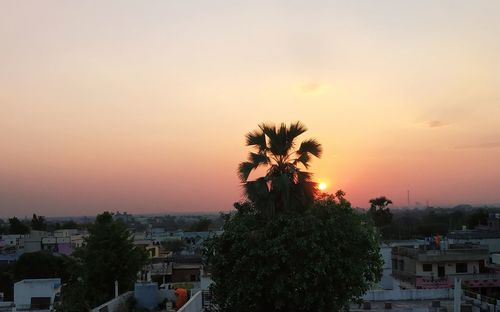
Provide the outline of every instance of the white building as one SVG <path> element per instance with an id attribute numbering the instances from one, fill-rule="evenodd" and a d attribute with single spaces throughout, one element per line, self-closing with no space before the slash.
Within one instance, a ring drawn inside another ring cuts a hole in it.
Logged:
<path id="1" fill-rule="evenodd" d="M 59 300 L 60 289 L 61 285 L 61 279 L 57 278 L 51 279 L 25 279 L 14 284 L 14 303 L 17 311 L 28 310 L 49 311 L 55 302 Z"/>
<path id="2" fill-rule="evenodd" d="M 0 235 L 0 247 L 4 247 L 2 246 L 9 247 L 19 247 L 23 242 L 24 235 L 16 234 L 11 234 L 7 235 Z"/>
<path id="3" fill-rule="evenodd" d="M 77 229 L 61 229 L 59 230 L 55 230 L 53 236 L 58 237 L 71 237 L 71 236 L 79 234 L 79 230 Z"/>

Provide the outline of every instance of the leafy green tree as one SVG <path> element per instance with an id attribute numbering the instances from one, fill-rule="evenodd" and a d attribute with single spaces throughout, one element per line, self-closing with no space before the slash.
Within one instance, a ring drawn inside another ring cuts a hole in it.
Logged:
<path id="1" fill-rule="evenodd" d="M 93 307 L 97 306 L 113 298 L 114 294 L 114 283 L 118 280 L 120 292 L 124 292 L 132 289 L 138 273 L 146 262 L 147 258 L 145 251 L 135 246 L 125 224 L 120 221 L 114 221 L 110 212 L 104 212 L 96 217 L 95 223 L 89 227 L 89 237 L 85 239 L 84 247 L 75 252 L 76 259 L 81 265 L 81 282 L 72 286 L 79 291 L 82 287 L 79 298 L 84 300 L 88 306 Z"/>
<path id="2" fill-rule="evenodd" d="M 0 290 L 4 295 L 4 301 L 13 301 L 13 286 L 15 279 L 14 280 L 13 268 L 14 264 L 10 263 L 12 264 L 0 264 Z"/>
<path id="3" fill-rule="evenodd" d="M 33 214 L 31 222 L 31 229 L 34 230 L 42 231 L 46 230 L 47 224 L 46 226 L 45 219 L 43 216 L 38 216 L 35 214 Z"/>
<path id="4" fill-rule="evenodd" d="M 61 300 L 55 306 L 55 312 L 74 312 L 89 311 L 96 306 L 91 306 L 91 303 L 82 296 L 87 291 L 83 282 L 81 279 L 76 279 L 69 283 L 63 284 L 61 291 Z"/>
<path id="5" fill-rule="evenodd" d="M 14 265 L 14 276 L 16 280 L 36 278 L 61 278 L 63 282 L 67 282 L 75 270 L 76 263 L 74 259 L 63 255 L 59 255 L 57 256 L 45 251 L 40 251 L 42 252 L 28 253 L 23 254 Z"/>
<path id="6" fill-rule="evenodd" d="M 263 223 L 259 217 L 259 213 L 252 203 L 235 204 L 237 211 L 224 226 L 224 232 L 218 237 L 208 240 L 208 259 L 214 281 L 214 296 L 221 311 L 291 311 L 347 311 L 349 303 L 364 294 L 380 277 L 382 262 L 379 253 L 378 242 L 373 228 L 368 226 L 364 216 L 354 211 L 346 200 L 338 197 L 329 196 L 316 202 L 312 208 L 303 213 L 294 212 L 282 214 L 270 221 Z"/>
<path id="7" fill-rule="evenodd" d="M 393 202 L 384 196 L 382 196 L 370 200 L 369 202 L 371 206 L 368 212 L 369 217 L 373 220 L 374 224 L 379 228 L 383 227 L 390 224 L 392 220 L 393 216 L 388 206 Z"/>
<path id="8" fill-rule="evenodd" d="M 260 209 L 269 217 L 273 217 L 276 213 L 280 213 L 290 209 L 295 210 L 306 209 L 313 201 L 317 192 L 316 183 L 312 181 L 310 173 L 301 170 L 299 165 L 309 168 L 311 156 L 320 157 L 322 153 L 322 147 L 315 139 L 309 139 L 301 142 L 300 146 L 296 150 L 297 138 L 308 130 L 302 123 L 296 122 L 287 127 L 283 122 L 279 127 L 269 124 L 260 124 L 259 129 L 246 134 L 246 145 L 253 147 L 254 151 L 249 153 L 248 160 L 239 164 L 238 172 L 240 179 L 244 186 L 245 192 L 249 200 L 255 203 L 256 209 Z M 252 180 L 248 180 L 251 172 L 261 167 L 266 168 L 265 176 Z"/>
<path id="9" fill-rule="evenodd" d="M 314 140 L 306 140 L 295 150 L 295 139 L 307 129 L 298 122 L 287 127 L 283 123 L 279 128 L 263 124 L 260 129 L 247 135 L 247 145 L 255 147 L 257 151 L 250 153 L 249 161 L 240 164 L 238 172 L 245 188 L 248 202 L 235 204 L 236 213 L 227 216 L 221 235 L 207 239 L 206 251 L 207 259 L 214 281 L 214 298 L 221 311 L 274 311 L 281 312 L 338 311 L 347 310 L 349 303 L 363 295 L 380 276 L 382 266 L 376 233 L 362 214 L 357 213 L 345 198 L 345 192 L 339 191 L 334 195 L 319 195 L 309 173 L 298 168 L 299 163 L 308 169 L 311 156 L 320 157 L 321 145 Z M 250 172 L 262 166 L 268 168 L 265 176 L 252 181 L 248 180 Z"/>
<path id="10" fill-rule="evenodd" d="M 29 227 L 22 222 L 16 217 L 14 217 L 8 219 L 9 223 L 9 233 L 12 234 L 28 234 L 30 231 Z"/>

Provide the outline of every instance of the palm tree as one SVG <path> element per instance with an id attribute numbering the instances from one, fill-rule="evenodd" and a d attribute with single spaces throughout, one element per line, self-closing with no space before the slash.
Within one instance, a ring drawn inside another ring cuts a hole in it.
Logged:
<path id="1" fill-rule="evenodd" d="M 379 197 L 375 198 L 369 200 L 370 205 L 371 205 L 368 211 L 368 215 L 374 222 L 376 227 L 380 228 L 389 224 L 392 222 L 392 213 L 388 207 L 390 205 L 394 202 L 384 196 Z"/>
<path id="2" fill-rule="evenodd" d="M 296 138 L 308 130 L 301 122 L 295 122 L 288 127 L 283 123 L 278 127 L 272 124 L 261 124 L 258 129 L 246 135 L 246 145 L 253 147 L 254 151 L 249 153 L 248 160 L 239 164 L 238 174 L 243 185 L 247 198 L 254 203 L 255 207 L 269 216 L 289 210 L 298 209 L 304 209 L 313 202 L 317 191 L 317 184 L 311 180 L 312 174 L 299 168 L 301 166 L 308 170 L 312 156 L 320 157 L 322 153 L 322 147 L 315 139 L 309 139 L 301 142 L 300 146 L 296 150 Z M 249 180 L 250 173 L 260 167 L 268 168 L 265 176 L 253 180 Z"/>

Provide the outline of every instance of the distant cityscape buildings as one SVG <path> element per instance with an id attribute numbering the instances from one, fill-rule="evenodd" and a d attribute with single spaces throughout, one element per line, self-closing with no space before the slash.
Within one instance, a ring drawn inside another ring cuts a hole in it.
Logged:
<path id="1" fill-rule="evenodd" d="M 352 305 L 351 311 L 386 311 L 389 306 L 391 311 L 434 311 L 436 304 L 451 311 L 457 300 L 455 292 L 460 292 L 459 304 L 464 307 L 487 306 L 492 298 L 500 298 L 500 213 L 490 213 L 486 222 L 471 229 L 464 228 L 450 232 L 444 236 L 437 235 L 409 240 L 394 240 L 381 243 L 380 250 L 384 263 L 382 277 L 379 284 L 363 296 L 364 303 L 360 306 Z M 175 288 L 187 289 L 189 299 L 181 311 L 207 312 L 212 300 L 209 287 L 212 282 L 209 270 L 203 265 L 202 256 L 203 242 L 212 235 L 219 235 L 222 231 L 217 227 L 202 231 L 182 230 L 176 226 L 168 227 L 167 222 L 172 223 L 173 218 L 162 216 L 133 216 L 125 212 L 118 212 L 112 217 L 128 225 L 134 245 L 148 251 L 149 261 L 138 274 L 135 289 L 97 307 L 92 311 L 120 311 L 121 304 L 133 297 L 141 308 L 149 309 L 164 304 L 164 311 L 175 311 Z M 4 234 L 0 236 L 0 266 L 16 262 L 22 254 L 42 251 L 70 256 L 79 247 L 83 246 L 88 233 L 85 229 L 59 229 L 52 231 L 32 231 L 28 234 Z M 27 279 L 14 284 L 14 297 L 8 301 L 0 292 L 0 311 L 18 311 L 35 308 L 39 311 L 49 311 L 60 298 L 61 279 Z M 194 230 L 196 221 L 204 218 L 188 216 L 175 221 Z M 211 220 L 214 225 L 217 217 L 213 216 Z"/>

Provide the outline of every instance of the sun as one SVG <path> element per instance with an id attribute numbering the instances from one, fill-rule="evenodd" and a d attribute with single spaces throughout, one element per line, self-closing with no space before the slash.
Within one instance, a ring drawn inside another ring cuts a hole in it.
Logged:
<path id="1" fill-rule="evenodd" d="M 318 184 L 320 185 L 318 186 L 321 191 L 322 189 L 322 191 L 326 189 L 327 187 L 326 183 L 322 182 Z"/>

